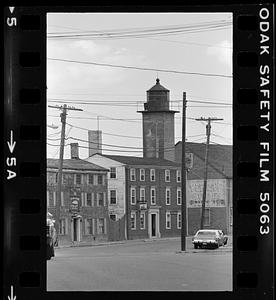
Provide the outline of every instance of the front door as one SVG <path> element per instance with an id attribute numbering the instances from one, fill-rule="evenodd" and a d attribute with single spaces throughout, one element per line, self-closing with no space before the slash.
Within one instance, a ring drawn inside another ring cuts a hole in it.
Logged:
<path id="1" fill-rule="evenodd" d="M 153 213 L 151 215 L 151 235 L 152 237 L 156 237 L 156 215 L 157 214 Z"/>

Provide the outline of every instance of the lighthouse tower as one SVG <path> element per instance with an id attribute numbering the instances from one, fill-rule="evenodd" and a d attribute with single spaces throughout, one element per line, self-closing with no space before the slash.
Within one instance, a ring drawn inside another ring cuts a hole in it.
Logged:
<path id="1" fill-rule="evenodd" d="M 160 84 L 160 81 L 157 77 L 156 83 L 152 88 L 147 91 L 147 101 L 144 105 L 144 111 L 138 111 L 142 113 L 143 123 L 143 156 L 146 158 L 160 158 L 175 161 L 175 152 L 174 147 L 175 143 L 174 114 L 179 111 L 170 110 L 170 101 L 169 90 L 164 87 Z"/>

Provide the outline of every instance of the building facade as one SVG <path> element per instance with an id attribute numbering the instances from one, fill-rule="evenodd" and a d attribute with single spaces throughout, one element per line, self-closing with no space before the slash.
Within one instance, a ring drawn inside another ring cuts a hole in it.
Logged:
<path id="1" fill-rule="evenodd" d="M 62 189 L 61 194 L 59 230 L 59 244 L 68 244 L 73 243 L 77 244 L 83 242 L 92 242 L 102 240 L 107 240 L 108 236 L 108 217 L 107 194 L 107 169 L 77 158 L 65 159 L 63 163 Z M 47 209 L 53 216 L 56 221 L 56 215 L 57 207 L 56 203 L 57 195 L 57 185 L 58 163 L 58 159 L 47 159 Z"/>
<path id="2" fill-rule="evenodd" d="M 108 180 L 108 203 L 109 217 L 117 221 L 124 218 L 125 239 L 156 238 L 180 235 L 181 225 L 181 178 L 180 165 L 174 162 L 162 159 L 112 155 L 95 154 L 86 160 L 97 164 L 109 169 L 110 173 Z M 110 227 L 116 226 L 112 221 Z M 113 195 L 116 195 L 116 199 L 113 199 Z"/>
<path id="3" fill-rule="evenodd" d="M 208 229 L 209 228 L 220 229 L 229 234 L 232 234 L 232 222 L 233 218 L 232 213 L 233 209 L 232 190 L 232 186 L 233 182 L 232 177 L 232 145 L 209 145 L 208 166 L 208 174 L 204 221 L 204 228 Z M 201 218 L 204 176 L 205 158 L 205 150 L 206 144 L 200 143 L 192 143 L 186 142 L 186 150 L 193 153 L 193 167 L 188 171 L 187 176 L 187 229 L 188 235 L 193 235 L 199 229 Z M 181 162 L 182 148 L 182 142 L 176 143 L 176 161 Z"/>

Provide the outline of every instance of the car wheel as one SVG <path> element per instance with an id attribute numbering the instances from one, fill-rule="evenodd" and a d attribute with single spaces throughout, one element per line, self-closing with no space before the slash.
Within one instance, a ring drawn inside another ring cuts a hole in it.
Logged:
<path id="1" fill-rule="evenodd" d="M 194 249 L 198 249 L 198 245 L 194 244 Z"/>

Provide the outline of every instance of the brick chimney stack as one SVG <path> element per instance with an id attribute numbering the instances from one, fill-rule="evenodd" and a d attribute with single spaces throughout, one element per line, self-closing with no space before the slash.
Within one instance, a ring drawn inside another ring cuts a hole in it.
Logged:
<path id="1" fill-rule="evenodd" d="M 89 130 L 88 133 L 88 138 L 89 154 L 88 152 L 89 157 L 97 153 L 102 154 L 102 131 L 98 130 Z"/>
<path id="2" fill-rule="evenodd" d="M 78 143 L 72 143 L 70 144 L 71 148 L 71 159 L 79 159 L 79 147 Z"/>

